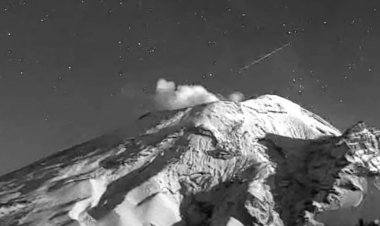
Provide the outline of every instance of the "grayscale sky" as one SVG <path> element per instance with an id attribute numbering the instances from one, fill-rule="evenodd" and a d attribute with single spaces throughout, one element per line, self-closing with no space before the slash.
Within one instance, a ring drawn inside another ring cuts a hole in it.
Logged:
<path id="1" fill-rule="evenodd" d="M 157 79 L 164 78 L 180 84 L 201 84 L 211 92 L 226 95 L 235 90 L 241 91 L 247 96 L 270 93 L 276 93 L 288 98 L 325 117 L 341 130 L 362 119 L 370 126 L 380 127 L 380 103 L 378 99 L 380 80 L 380 1 L 376 0 L 168 0 L 1 0 L 0 5 L 0 174 L 16 169 L 50 154 L 87 140 L 129 123 L 141 114 L 150 109 L 151 103 L 146 97 L 154 92 Z M 239 69 L 270 52 L 285 45 L 283 49 L 240 73 Z"/>

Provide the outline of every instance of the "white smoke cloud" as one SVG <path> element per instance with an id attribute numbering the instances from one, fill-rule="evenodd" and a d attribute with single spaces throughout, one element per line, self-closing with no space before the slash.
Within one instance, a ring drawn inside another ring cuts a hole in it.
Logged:
<path id="1" fill-rule="evenodd" d="M 240 102 L 244 100 L 244 94 L 240 92 L 235 92 L 231 93 L 228 97 L 228 100 L 235 102 Z"/>
<path id="2" fill-rule="evenodd" d="M 172 81 L 168 81 L 164 79 L 159 79 L 157 83 L 156 89 L 156 93 L 154 97 L 155 103 L 159 109 L 165 109 L 170 110 L 188 107 L 206 103 L 218 101 L 221 100 L 217 96 L 212 93 L 208 92 L 203 86 L 197 85 L 178 85 L 176 88 L 176 84 Z"/>
<path id="3" fill-rule="evenodd" d="M 203 86 L 197 85 L 180 85 L 176 86 L 175 82 L 163 79 L 159 79 L 156 86 L 156 92 L 154 96 L 154 100 L 158 109 L 163 110 L 170 110 L 182 108 L 189 107 L 201 104 L 213 102 L 221 100 L 228 100 L 236 102 L 240 102 L 244 99 L 244 95 L 239 92 L 234 92 L 229 95 L 227 99 L 218 94 L 214 94 L 208 91 Z"/>

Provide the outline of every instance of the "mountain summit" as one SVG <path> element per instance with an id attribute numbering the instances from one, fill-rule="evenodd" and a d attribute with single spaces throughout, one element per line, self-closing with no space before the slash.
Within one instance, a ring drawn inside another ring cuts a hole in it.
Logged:
<path id="1" fill-rule="evenodd" d="M 369 209 L 376 208 L 370 200 L 375 200 L 380 169 L 379 143 L 380 132 L 367 127 L 361 122 L 342 133 L 326 121 L 289 100 L 273 95 L 266 95 L 241 102 L 220 101 L 177 110 L 144 114 L 135 124 L 63 151 L 16 171 L 0 177 L 0 225 L 11 226 L 42 226 L 47 225 L 70 226 L 240 226 L 349 225 L 356 225 L 353 221 L 364 215 L 368 218 L 376 218 Z"/>

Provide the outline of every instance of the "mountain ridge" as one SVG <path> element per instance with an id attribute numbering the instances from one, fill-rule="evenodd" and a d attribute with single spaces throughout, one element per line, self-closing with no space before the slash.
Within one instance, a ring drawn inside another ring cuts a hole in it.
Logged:
<path id="1" fill-rule="evenodd" d="M 28 166 L 0 177 L 0 221 L 8 225 L 88 225 L 133 226 L 154 225 L 158 226 L 203 225 L 217 226 L 260 225 L 323 225 L 318 219 L 319 213 L 351 206 L 356 207 L 362 202 L 368 177 L 379 174 L 378 150 L 379 132 L 375 129 L 369 129 L 361 122 L 343 133 L 315 114 L 286 99 L 273 95 L 266 95 L 242 102 L 219 101 L 176 110 L 145 114 L 139 118 L 134 126 L 118 130 L 109 135 L 99 137 L 46 158 Z"/>

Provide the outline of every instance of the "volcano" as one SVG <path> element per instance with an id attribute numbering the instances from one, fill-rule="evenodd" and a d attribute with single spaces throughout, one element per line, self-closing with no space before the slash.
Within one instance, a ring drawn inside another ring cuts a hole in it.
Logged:
<path id="1" fill-rule="evenodd" d="M 298 226 L 302 225 L 353 226 L 362 218 L 373 220 L 380 216 L 376 209 L 380 209 L 380 179 L 380 160 L 379 149 L 380 131 L 366 126 L 363 122 L 359 122 L 342 133 L 327 121 L 287 99 L 273 95 L 265 95 L 241 102 L 219 101 L 176 110 L 153 112 L 143 115 L 133 124 L 60 152 L 23 168 L 0 177 L 0 225 L 9 226 L 166 226 Z"/>

